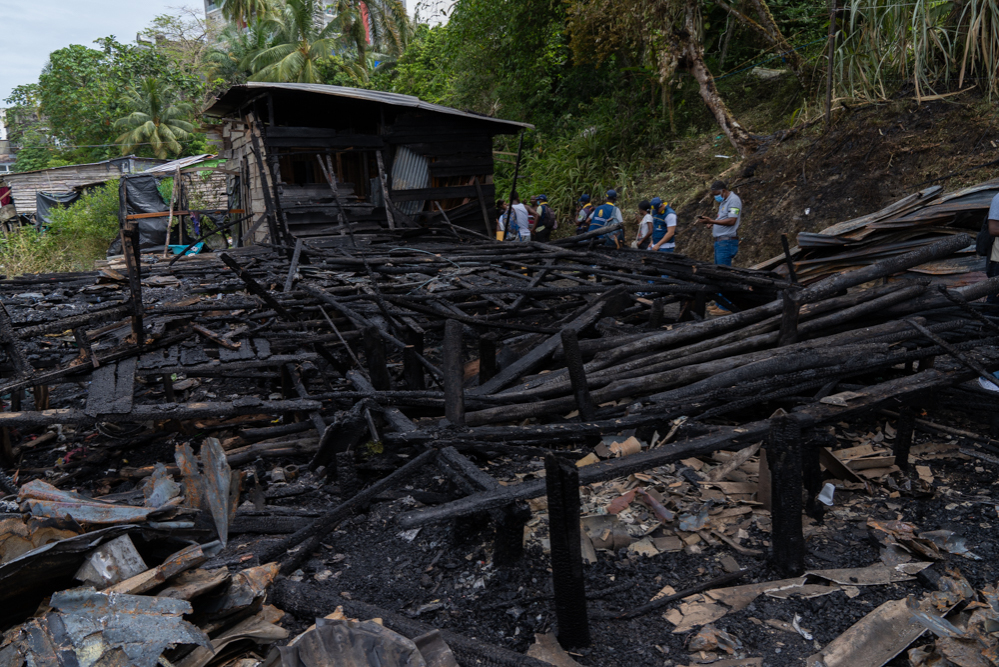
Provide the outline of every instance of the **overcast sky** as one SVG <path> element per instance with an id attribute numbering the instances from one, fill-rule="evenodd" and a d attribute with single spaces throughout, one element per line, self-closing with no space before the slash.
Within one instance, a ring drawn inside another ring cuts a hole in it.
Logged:
<path id="1" fill-rule="evenodd" d="M 0 48 L 0 107 L 7 105 L 3 103 L 16 85 L 35 83 L 51 52 L 71 44 L 79 44 L 93 48 L 95 39 L 112 35 L 125 44 L 133 42 L 137 33 L 148 25 L 155 16 L 169 12 L 170 8 L 187 5 L 204 7 L 202 0 L 33 0 L 0 0 Z"/>

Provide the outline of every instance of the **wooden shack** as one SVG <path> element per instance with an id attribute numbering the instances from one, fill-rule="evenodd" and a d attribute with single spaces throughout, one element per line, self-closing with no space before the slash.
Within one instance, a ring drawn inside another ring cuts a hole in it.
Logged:
<path id="1" fill-rule="evenodd" d="M 4 179 L 10 187 L 16 210 L 18 214 L 27 216 L 36 213 L 36 196 L 38 192 L 59 193 L 69 193 L 79 186 L 102 183 L 119 178 L 123 174 L 137 173 L 168 161 L 165 160 L 127 156 L 93 163 L 56 167 L 47 169 L 4 174 Z"/>
<path id="2" fill-rule="evenodd" d="M 337 196 L 347 220 L 356 230 L 375 230 L 385 227 L 417 227 L 446 215 L 450 222 L 490 234 L 496 195 L 493 180 L 493 136 L 500 134 L 514 134 L 532 126 L 428 103 L 412 96 L 327 85 L 253 82 L 231 88 L 205 113 L 222 120 L 223 157 L 228 159 L 227 168 L 238 173 L 240 200 L 249 215 L 242 236 L 261 242 L 268 234 L 313 237 L 342 233 Z M 336 193 L 325 175 L 330 165 L 336 180 Z"/>

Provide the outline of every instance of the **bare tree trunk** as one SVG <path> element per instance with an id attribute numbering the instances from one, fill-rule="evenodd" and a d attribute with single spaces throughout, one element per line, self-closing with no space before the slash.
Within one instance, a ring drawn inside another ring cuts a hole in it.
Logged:
<path id="1" fill-rule="evenodd" d="M 778 52 L 787 62 L 790 68 L 803 87 L 808 90 L 810 86 L 810 78 L 807 64 L 798 51 L 794 50 L 783 36 L 775 22 L 764 0 L 750 0 L 755 7 L 760 18 L 760 22 L 755 21 L 724 0 L 716 0 L 716 4 L 738 20 L 743 25 L 758 34 Z"/>
<path id="2" fill-rule="evenodd" d="M 719 94 L 713 77 L 705 64 L 703 47 L 697 35 L 697 7 L 696 0 L 687 0 L 685 11 L 683 31 L 677 35 L 679 39 L 678 50 L 684 54 L 689 61 L 691 73 L 699 83 L 701 97 L 714 116 L 717 122 L 732 144 L 744 156 L 756 150 L 760 141 L 738 123 Z"/>

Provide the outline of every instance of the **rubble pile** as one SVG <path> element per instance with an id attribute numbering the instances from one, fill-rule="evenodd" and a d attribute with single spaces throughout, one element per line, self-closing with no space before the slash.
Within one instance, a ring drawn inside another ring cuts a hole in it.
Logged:
<path id="1" fill-rule="evenodd" d="M 552 243 L 496 243 L 454 226 L 344 235 L 165 260 L 139 251 L 135 234 L 123 223 L 124 256 L 95 272 L 21 277 L 0 281 L 0 345 L 4 353 L 0 455 L 5 500 L 0 521 L 1 664 L 286 665 L 362 664 L 376 652 L 385 665 L 777 664 L 751 632 L 796 636 L 815 664 L 861 664 L 835 638 L 850 622 L 818 627 L 807 611 L 746 621 L 762 605 L 862 598 L 867 590 L 933 585 L 919 601 L 901 599 L 874 620 L 904 623 L 913 639 L 880 648 L 890 661 L 930 628 L 939 639 L 918 664 L 946 664 L 961 646 L 991 642 L 990 589 L 963 579 L 967 566 L 986 577 L 988 554 L 953 526 L 924 524 L 905 514 L 905 505 L 965 491 L 943 490 L 939 461 L 995 465 L 996 443 L 984 434 L 939 424 L 938 410 L 965 410 L 976 419 L 996 413 L 999 324 L 976 300 L 999 289 L 999 279 L 948 290 L 904 271 L 962 250 L 971 240 L 958 235 L 804 286 L 770 273 L 702 264 L 679 255 L 607 250 L 595 245 L 605 230 Z M 650 623 L 663 628 L 636 662 L 602 651 L 625 626 Z M 920 442 L 915 432 L 947 433 L 964 443 Z M 858 551 L 842 535 L 857 523 L 867 547 Z M 721 318 L 706 315 L 708 300 L 729 309 Z"/>

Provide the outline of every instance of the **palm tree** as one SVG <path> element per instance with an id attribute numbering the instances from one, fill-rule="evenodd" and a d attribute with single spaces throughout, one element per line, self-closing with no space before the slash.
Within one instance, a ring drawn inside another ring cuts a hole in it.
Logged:
<path id="1" fill-rule="evenodd" d="M 259 18 L 249 23 L 245 28 L 239 28 L 234 24 L 227 25 L 221 32 L 217 42 L 204 57 L 210 72 L 210 79 L 214 80 L 213 87 L 225 90 L 233 85 L 245 83 L 252 73 L 245 64 L 248 57 L 269 47 L 272 30 L 267 21 Z"/>
<path id="2" fill-rule="evenodd" d="M 407 14 L 404 3 L 400 0 L 337 0 L 329 5 L 336 12 L 333 21 L 338 27 L 341 37 L 341 45 L 354 55 L 357 68 L 363 72 L 365 77 L 369 68 L 370 57 L 380 61 L 388 61 L 396 59 L 403 53 L 413 34 L 413 26 Z"/>
<path id="3" fill-rule="evenodd" d="M 166 158 L 168 154 L 178 155 L 184 150 L 180 142 L 188 139 L 195 128 L 189 120 L 193 113 L 193 105 L 176 99 L 176 93 L 172 86 L 162 83 L 152 76 L 142 79 L 138 88 L 131 88 L 124 94 L 123 104 L 132 110 L 128 115 L 115 121 L 114 128 L 125 131 L 115 142 L 122 145 L 122 154 L 127 155 L 141 145 L 149 144 L 157 158 Z"/>
<path id="4" fill-rule="evenodd" d="M 219 7 L 224 18 L 240 27 L 245 26 L 257 19 L 265 17 L 270 14 L 273 8 L 273 0 L 221 0 Z"/>
<path id="5" fill-rule="evenodd" d="M 269 46 L 252 51 L 241 64 L 253 73 L 250 79 L 254 81 L 316 83 L 322 83 L 317 67 L 319 61 L 333 53 L 338 41 L 337 25 L 333 22 L 323 27 L 323 3 L 318 0 L 287 0 L 269 21 L 274 36 Z"/>

